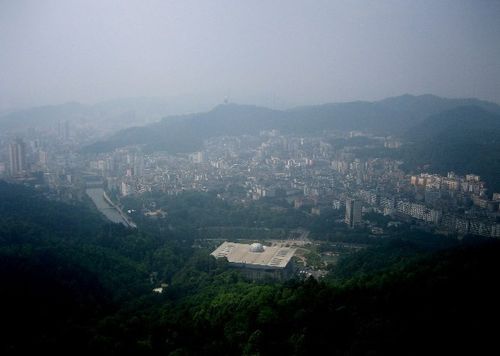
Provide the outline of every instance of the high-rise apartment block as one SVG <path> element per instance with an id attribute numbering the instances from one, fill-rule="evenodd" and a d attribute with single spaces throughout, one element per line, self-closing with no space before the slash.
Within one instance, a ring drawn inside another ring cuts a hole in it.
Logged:
<path id="1" fill-rule="evenodd" d="M 20 139 L 16 139 L 15 141 L 9 144 L 9 152 L 10 174 L 13 176 L 18 175 L 26 169 L 26 147 L 24 142 Z"/>
<path id="2" fill-rule="evenodd" d="M 352 228 L 358 225 L 362 222 L 362 206 L 361 201 L 353 199 L 347 199 L 346 202 L 346 207 L 345 222 L 348 226 Z"/>

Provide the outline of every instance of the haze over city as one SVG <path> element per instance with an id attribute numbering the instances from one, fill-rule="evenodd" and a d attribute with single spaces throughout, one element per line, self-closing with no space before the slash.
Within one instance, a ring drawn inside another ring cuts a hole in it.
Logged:
<path id="1" fill-rule="evenodd" d="M 206 102 L 207 107 L 222 102 L 226 96 L 234 102 L 277 107 L 359 100 L 375 100 L 402 94 L 433 94 L 448 97 L 473 97 L 500 103 L 500 3 L 496 1 L 282 1 L 96 1 L 0 1 L 0 111 L 73 101 L 91 103 L 124 97 L 188 97 L 188 102 Z"/>
<path id="2" fill-rule="evenodd" d="M 500 1 L 458 0 L 297 1 L 21 0 L 0 0 L 0 355 L 300 355 L 488 355 L 497 349 L 500 291 L 497 285 L 500 261 Z"/>

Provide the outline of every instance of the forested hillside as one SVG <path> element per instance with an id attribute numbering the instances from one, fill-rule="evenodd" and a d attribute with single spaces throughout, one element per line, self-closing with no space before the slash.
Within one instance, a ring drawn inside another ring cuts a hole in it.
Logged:
<path id="1" fill-rule="evenodd" d="M 497 154 L 500 150 L 500 115 L 484 110 L 477 106 L 463 106 L 431 116 L 418 125 L 407 132 L 406 136 L 411 142 L 401 149 L 401 158 L 405 161 L 407 168 L 414 169 L 426 167 L 427 171 L 444 173 L 454 171 L 460 174 L 467 174 L 472 172 L 480 175 L 486 181 L 491 192 L 500 191 L 500 159 Z"/>
<path id="2" fill-rule="evenodd" d="M 363 252 L 345 257 L 323 281 L 296 279 L 283 284 L 247 281 L 223 262 L 209 257 L 209 250 L 191 247 L 188 228 L 175 232 L 147 233 L 105 223 L 94 211 L 84 205 L 70 205 L 46 200 L 42 194 L 27 188 L 0 182 L 0 271 L 2 283 L 0 299 L 3 332 L 0 338 L 0 350 L 4 355 L 31 351 L 44 352 L 128 354 L 232 354 L 317 354 L 360 355 L 415 354 L 468 351 L 475 354 L 493 345 L 495 329 L 489 326 L 500 317 L 499 294 L 495 282 L 500 265 L 500 246 L 496 241 L 469 239 L 460 242 L 415 232 L 378 243 Z M 151 292 L 161 282 L 169 284 L 163 294 L 157 295 Z M 185 224 L 179 217 L 176 224 Z"/>
<path id="3" fill-rule="evenodd" d="M 171 152 L 192 152 L 200 149 L 204 139 L 227 135 L 256 134 L 265 129 L 277 129 L 285 133 L 309 134 L 330 130 L 348 131 L 355 130 L 381 135 L 401 135 L 430 116 L 462 106 L 473 105 L 493 113 L 500 113 L 500 107 L 495 104 L 475 99 L 450 99 L 429 95 L 414 96 L 405 95 L 374 102 L 365 102 L 361 101 L 301 107 L 289 110 L 273 110 L 256 106 L 231 104 L 218 106 L 207 112 L 165 118 L 160 122 L 146 126 L 125 129 L 107 139 L 86 147 L 87 152 L 103 152 L 129 145 L 145 145 L 148 150 L 163 150 Z"/>

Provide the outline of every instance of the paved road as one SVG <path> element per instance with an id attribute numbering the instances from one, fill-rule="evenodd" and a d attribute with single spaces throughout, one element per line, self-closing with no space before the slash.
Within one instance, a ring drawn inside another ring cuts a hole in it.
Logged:
<path id="1" fill-rule="evenodd" d="M 110 205 L 104 198 L 104 190 L 101 188 L 86 188 L 86 194 L 90 197 L 97 208 L 101 213 L 105 215 L 106 218 L 114 223 L 120 223 L 126 226 L 130 226 L 128 222 L 121 215 L 116 208 Z"/>

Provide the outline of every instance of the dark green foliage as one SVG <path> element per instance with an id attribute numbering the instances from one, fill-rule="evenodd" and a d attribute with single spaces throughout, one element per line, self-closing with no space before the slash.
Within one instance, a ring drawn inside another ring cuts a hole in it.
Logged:
<path id="1" fill-rule="evenodd" d="M 357 278 L 386 270 L 399 263 L 411 261 L 415 260 L 430 253 L 455 247 L 461 243 L 454 238 L 450 238 L 442 236 L 438 237 L 434 235 L 418 231 L 403 231 L 388 239 L 383 240 L 369 248 L 360 251 L 354 254 L 344 256 L 334 268 L 329 278 L 336 282 L 355 277 Z"/>
<path id="2" fill-rule="evenodd" d="M 189 354 L 240 354 L 246 352 L 258 352 L 264 354 L 313 354 L 318 353 L 341 354 L 423 354 L 431 348 L 437 351 L 483 350 L 494 343 L 490 338 L 494 331 L 487 325 L 499 316 L 498 301 L 499 293 L 491 282 L 500 266 L 497 258 L 500 248 L 496 245 L 473 247 L 441 253 L 409 263 L 403 261 L 385 272 L 351 280 L 338 287 L 310 280 L 277 286 L 234 284 L 221 285 L 217 294 L 213 295 L 214 286 L 204 290 L 189 298 L 176 309 L 169 307 L 161 328 L 168 330 L 169 340 L 160 346 L 166 352 L 181 349 Z"/>
<path id="3" fill-rule="evenodd" d="M 2 278 L 0 305 L 6 308 L 2 315 L 3 329 L 10 328 L 11 333 L 2 335 L 1 350 L 17 352 L 39 347 L 45 350 L 72 352 L 69 348 L 79 345 L 83 354 L 93 341 L 94 335 L 93 329 L 99 320 L 120 306 L 137 298 L 153 288 L 149 280 L 149 273 L 157 270 L 159 279 L 168 280 L 191 252 L 185 248 L 166 243 L 161 237 L 146 236 L 139 232 L 125 228 L 121 225 L 105 224 L 100 215 L 81 205 L 70 205 L 46 200 L 41 194 L 26 187 L 0 182 L 0 259 Z"/>
<path id="4" fill-rule="evenodd" d="M 500 265 L 500 243 L 475 240 L 459 242 L 413 231 L 404 231 L 400 236 L 343 259 L 329 279 L 319 282 L 313 279 L 290 281 L 284 284 L 246 281 L 223 260 L 214 260 L 205 249 L 193 250 L 175 239 L 189 240 L 189 235 L 153 235 L 127 229 L 119 225 L 104 225 L 97 215 L 78 205 L 72 207 L 47 200 L 30 189 L 0 183 L 0 278 L 1 282 L 0 308 L 3 333 L 0 337 L 0 353 L 5 354 L 39 352 L 78 354 L 173 354 L 192 355 L 207 354 L 256 355 L 285 354 L 382 355 L 395 354 L 462 353 L 479 354 L 495 345 L 493 324 L 500 318 L 500 293 L 495 283 Z M 27 205 L 29 200 L 46 209 L 54 219 L 64 219 L 72 231 Z M 150 291 L 160 281 L 169 283 L 164 294 L 156 295 Z M 209 196 L 206 202 L 189 201 L 193 209 L 212 207 Z M 150 274 L 154 270 L 153 278 L 158 281 L 150 285 Z M 89 222 L 81 226 L 77 220 Z"/>
<path id="5" fill-rule="evenodd" d="M 103 287 L 97 277 L 69 260 L 63 259 L 52 253 L 46 251 L 33 254 L 29 257 L 14 257 L 0 253 L 0 279 L 2 283 L 0 301 L 2 332 L 0 339 L 0 352 L 4 354 L 29 352 L 36 348 L 58 352 L 73 353 L 75 345 L 79 345 L 79 352 L 89 352 L 89 341 L 93 337 L 92 329 L 97 321 L 112 309 L 111 296 Z"/>
<path id="6" fill-rule="evenodd" d="M 289 204 L 287 208 L 278 211 L 272 208 L 274 204 L 270 204 L 263 200 L 245 205 L 227 202 L 218 198 L 216 193 L 211 192 L 207 193 L 186 191 L 181 194 L 173 196 L 152 193 L 141 197 L 142 202 L 135 198 L 124 199 L 124 203 L 128 208 L 140 211 L 143 205 L 147 206 L 153 200 L 156 204 L 156 208 L 160 208 L 167 213 L 166 218 L 153 220 L 140 214 L 133 218 L 147 231 L 165 231 L 170 230 L 173 236 L 189 236 L 193 238 L 200 237 L 197 230 L 212 227 L 274 228 L 292 229 L 303 226 L 307 226 L 315 219 L 299 210 L 293 209 Z"/>
<path id="7" fill-rule="evenodd" d="M 69 206 L 65 204 L 50 202 L 40 193 L 19 185 L 13 185 L 0 181 L 0 218 L 5 219 L 9 218 L 18 222 L 28 222 L 40 229 L 48 230 L 53 234 L 75 238 L 85 238 L 93 232 L 95 228 L 103 223 L 98 213 L 85 208 L 81 206 Z M 8 236 L 8 234 L 2 234 L 2 236 Z"/>
<path id="8" fill-rule="evenodd" d="M 154 345 L 164 352 L 182 351 L 188 354 L 288 353 L 293 354 L 315 353 L 344 354 L 423 354 L 431 347 L 435 350 L 480 350 L 488 346 L 492 331 L 485 322 L 493 322 L 498 315 L 495 287 L 488 283 L 499 266 L 496 257 L 500 248 L 489 246 L 443 253 L 409 264 L 401 264 L 389 272 L 351 281 L 338 289 L 310 279 L 302 283 L 293 282 L 283 286 L 251 285 L 230 281 L 223 285 L 216 282 L 189 297 L 176 308 L 169 305 L 161 312 L 163 319 L 153 321 L 153 335 L 162 333 L 169 336 Z M 464 290 L 464 283 L 471 289 Z"/>

